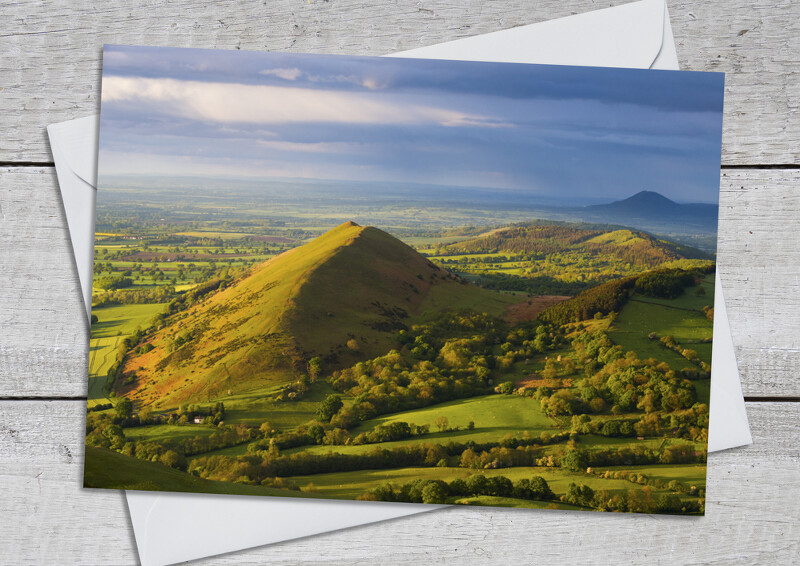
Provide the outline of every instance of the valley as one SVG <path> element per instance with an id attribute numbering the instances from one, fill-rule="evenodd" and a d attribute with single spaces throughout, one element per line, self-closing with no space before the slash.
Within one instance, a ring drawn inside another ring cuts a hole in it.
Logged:
<path id="1" fill-rule="evenodd" d="M 340 209 L 306 214 L 292 203 L 279 206 L 281 221 L 242 198 L 220 211 L 200 198 L 161 219 L 150 216 L 155 192 L 134 217 L 116 215 L 114 203 L 98 206 L 86 463 L 88 487 L 117 487 L 417 502 L 694 514 L 703 512 L 714 284 L 714 254 L 685 244 L 705 241 L 703 234 L 673 223 L 671 232 L 685 230 L 680 243 L 635 226 L 544 218 L 491 208 L 485 225 L 458 224 L 468 210 L 431 207 L 418 218 L 401 218 L 395 207 L 355 204 L 348 219 Z M 103 469 L 113 464 L 133 471 L 113 481 Z"/>

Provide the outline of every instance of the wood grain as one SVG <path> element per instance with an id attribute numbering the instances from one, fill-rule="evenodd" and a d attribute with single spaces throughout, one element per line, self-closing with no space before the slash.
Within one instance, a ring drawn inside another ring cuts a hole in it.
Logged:
<path id="1" fill-rule="evenodd" d="M 0 120 L 1 129 L 0 162 L 50 162 L 44 127 L 48 124 L 94 113 L 98 110 L 101 47 L 105 43 L 378 55 L 528 24 L 624 3 L 628 0 L 594 0 L 485 2 L 478 0 L 403 0 L 367 3 L 360 0 L 241 0 L 237 2 L 115 0 L 92 5 L 67 0 L 9 3 L 2 8 L 3 24 L 0 36 Z M 791 1 L 697 0 L 690 2 L 669 2 L 679 58 L 685 69 L 727 72 L 723 164 L 799 163 L 800 129 L 800 60 L 800 3 Z"/>
<path id="2" fill-rule="evenodd" d="M 800 550 L 800 511 L 791 495 L 800 491 L 800 445 L 792 439 L 800 418 L 800 403 L 749 403 L 748 408 L 753 429 L 754 446 L 713 454 L 709 459 L 707 516 L 698 518 L 520 510 L 460 508 L 366 526 L 201 561 L 197 564 L 349 564 L 446 563 L 473 564 L 548 563 L 583 564 L 614 563 L 666 564 L 735 563 L 784 564 L 796 561 Z M 0 559 L 14 557 L 13 564 L 67 563 L 72 564 L 136 564 L 136 553 L 129 529 L 121 528 L 129 519 L 120 492 L 81 489 L 82 437 L 83 404 L 79 401 L 0 401 L 0 516 L 13 519 L 0 521 Z"/>
<path id="3" fill-rule="evenodd" d="M 84 321 L 79 286 L 56 180 L 52 168 L 23 168 L 0 169 L 0 210 L 2 214 L 3 268 L 0 272 L 0 324 L 4 337 L 0 344 L 0 396 L 84 396 L 86 391 L 88 326 Z M 792 170 L 723 170 L 720 213 L 719 263 L 727 300 L 730 321 L 745 394 L 753 396 L 800 396 L 800 352 L 795 338 L 800 334 L 800 291 L 796 268 L 800 263 L 800 239 L 793 219 L 800 217 L 800 171 Z"/>
<path id="4" fill-rule="evenodd" d="M 0 4 L 0 399 L 0 429 L 0 564 L 137 564 L 135 546 L 122 493 L 81 489 L 83 401 L 20 400 L 29 397 L 84 397 L 88 334 L 64 216 L 52 168 L 35 166 L 51 161 L 44 126 L 97 112 L 101 46 L 106 43 L 378 55 L 621 4 L 629 0 L 510 1 L 406 0 L 367 3 L 362 0 L 242 0 L 238 2 L 127 0 L 93 3 L 55 0 Z M 481 564 L 514 563 L 786 564 L 800 562 L 800 515 L 795 499 L 800 491 L 800 402 L 747 403 L 755 445 L 710 456 L 706 518 L 643 517 L 497 509 L 452 509 L 207 559 L 198 564 Z M 790 0 L 668 1 L 682 69 L 727 72 L 722 163 L 729 166 L 792 164 L 796 169 L 724 169 L 721 182 L 719 262 L 745 395 L 800 398 L 800 348 L 797 343 L 800 306 L 800 239 L 796 227 L 800 208 L 800 3 Z"/>

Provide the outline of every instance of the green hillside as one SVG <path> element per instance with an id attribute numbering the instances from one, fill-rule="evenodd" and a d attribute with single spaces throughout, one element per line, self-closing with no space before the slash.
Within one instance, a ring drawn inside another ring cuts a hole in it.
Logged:
<path id="1" fill-rule="evenodd" d="M 579 254 L 588 258 L 601 257 L 607 260 L 615 260 L 643 268 L 652 268 L 664 263 L 684 259 L 710 259 L 709 255 L 695 249 L 659 239 L 647 233 L 628 229 L 588 229 L 565 225 L 532 224 L 515 226 L 495 230 L 472 239 L 450 245 L 448 250 L 469 253 L 555 254 Z"/>
<path id="2" fill-rule="evenodd" d="M 348 222 L 297 248 L 288 251 L 254 268 L 247 276 L 188 309 L 172 315 L 159 330 L 145 338 L 143 346 L 150 351 L 129 356 L 116 391 L 157 407 L 174 407 L 184 402 L 203 402 L 292 380 L 305 373 L 308 359 L 320 355 L 326 368 L 340 367 L 383 353 L 392 346 L 396 332 L 431 311 L 454 306 L 471 307 L 498 314 L 516 298 L 474 287 L 437 266 L 399 240 L 378 229 Z"/>
<path id="3" fill-rule="evenodd" d="M 158 491 L 213 493 L 236 495 L 252 495 L 303 496 L 298 492 L 273 488 L 209 480 L 203 479 L 158 463 L 141 460 L 109 450 L 85 446 L 84 487 L 92 488 L 99 487 L 107 489 L 124 489 Z"/>

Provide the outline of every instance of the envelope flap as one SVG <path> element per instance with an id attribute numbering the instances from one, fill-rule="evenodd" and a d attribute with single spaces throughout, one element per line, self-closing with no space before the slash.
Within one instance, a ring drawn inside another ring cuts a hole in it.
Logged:
<path id="1" fill-rule="evenodd" d="M 666 10 L 664 0 L 642 0 L 634 3 L 501 31 L 393 54 L 397 57 L 550 64 L 634 68 L 649 68 L 659 55 L 664 37 Z"/>
<path id="2" fill-rule="evenodd" d="M 69 169 L 82 180 L 92 186 L 96 188 L 97 168 L 97 140 L 99 124 L 99 116 L 95 115 L 79 119 L 52 125 L 49 128 L 51 132 L 59 141 L 59 148 Z"/>

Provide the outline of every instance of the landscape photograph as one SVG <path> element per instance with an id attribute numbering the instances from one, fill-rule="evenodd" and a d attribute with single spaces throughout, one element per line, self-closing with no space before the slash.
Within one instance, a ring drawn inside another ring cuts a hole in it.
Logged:
<path id="1" fill-rule="evenodd" d="M 103 66 L 84 477 L 85 487 L 352 500 L 691 515 L 704 515 L 716 258 L 723 83 L 721 74 L 323 55 L 105 46 Z"/>

